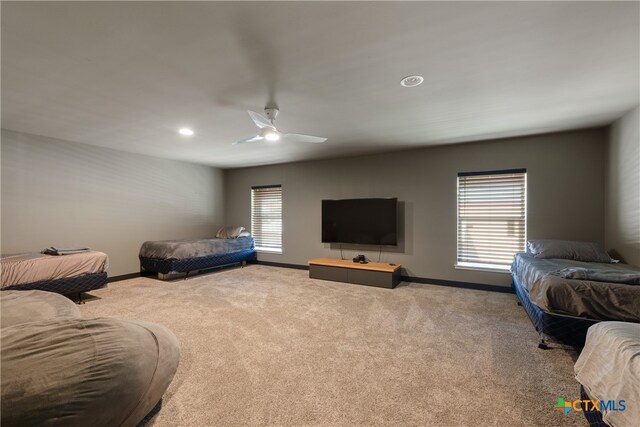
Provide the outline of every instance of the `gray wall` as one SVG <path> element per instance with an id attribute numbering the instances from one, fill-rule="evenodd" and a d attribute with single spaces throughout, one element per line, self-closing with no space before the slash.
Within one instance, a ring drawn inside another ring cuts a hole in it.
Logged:
<path id="1" fill-rule="evenodd" d="M 48 138 L 2 130 L 1 163 L 1 199 L 2 207 L 1 230 L 2 254 L 37 251 L 52 245 L 62 246 L 85 245 L 107 253 L 110 258 L 109 276 L 139 272 L 138 251 L 143 240 L 154 240 L 213 236 L 218 227 L 224 225 L 224 171 L 209 167 L 139 155 Z"/>
<path id="2" fill-rule="evenodd" d="M 339 249 L 321 242 L 320 206 L 323 198 L 397 197 L 403 203 L 402 210 L 404 240 L 397 251 L 383 253 L 382 262 L 402 263 L 406 274 L 413 276 L 503 285 L 510 284 L 509 274 L 454 269 L 456 258 L 456 178 L 458 172 L 515 168 L 528 168 L 528 237 L 570 239 L 604 242 L 604 159 L 607 134 L 605 128 L 492 141 L 427 148 L 386 154 L 230 170 L 226 173 L 226 218 L 233 223 L 250 227 L 250 187 L 256 185 L 283 184 L 283 255 L 260 253 L 259 260 L 303 265 L 315 257 L 340 257 Z M 364 251 L 352 246 L 345 250 L 345 258 Z M 364 252 L 375 261 L 378 257 L 377 248 Z"/>
<path id="3" fill-rule="evenodd" d="M 640 119 L 640 107 L 637 107 L 615 122 L 610 129 L 606 166 L 605 183 L 605 243 L 607 247 L 615 249 L 630 264 L 640 266 Z"/>

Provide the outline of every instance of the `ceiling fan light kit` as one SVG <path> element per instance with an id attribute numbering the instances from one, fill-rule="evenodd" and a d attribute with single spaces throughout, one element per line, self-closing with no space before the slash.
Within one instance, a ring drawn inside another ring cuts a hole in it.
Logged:
<path id="1" fill-rule="evenodd" d="M 281 136 L 280 136 L 279 132 L 276 131 L 272 129 L 267 128 L 262 131 L 261 132 L 262 135 L 267 141 L 274 142 L 279 140 Z"/>
<path id="2" fill-rule="evenodd" d="M 234 144 L 248 143 L 264 141 L 274 142 L 283 139 L 300 142 L 319 143 L 325 142 L 328 138 L 292 133 L 282 133 L 275 127 L 274 122 L 279 113 L 279 109 L 273 106 L 269 106 L 264 109 L 266 117 L 258 113 L 251 111 L 247 111 L 254 123 L 260 130 L 258 135 L 240 140 L 233 143 Z"/>

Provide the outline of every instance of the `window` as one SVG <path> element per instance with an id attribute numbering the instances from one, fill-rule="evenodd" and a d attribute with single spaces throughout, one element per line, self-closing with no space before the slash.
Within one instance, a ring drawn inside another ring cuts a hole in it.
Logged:
<path id="1" fill-rule="evenodd" d="M 251 196 L 251 231 L 255 241 L 256 250 L 268 252 L 282 253 L 282 189 L 280 185 L 273 185 L 269 186 L 252 187 Z"/>
<path id="2" fill-rule="evenodd" d="M 462 173 L 458 173 L 458 204 L 457 267 L 466 268 L 508 270 L 515 253 L 525 249 L 526 233 L 526 169 Z"/>

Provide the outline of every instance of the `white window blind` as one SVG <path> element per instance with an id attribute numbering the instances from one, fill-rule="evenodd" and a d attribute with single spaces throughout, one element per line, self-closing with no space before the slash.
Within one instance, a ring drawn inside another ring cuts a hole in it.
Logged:
<path id="1" fill-rule="evenodd" d="M 280 185 L 252 187 L 251 196 L 251 224 L 252 234 L 255 240 L 256 250 L 281 253 L 282 251 L 282 189 Z"/>
<path id="2" fill-rule="evenodd" d="M 463 173 L 458 173 L 458 225 L 457 248 L 457 265 L 463 267 L 508 270 L 515 253 L 525 249 L 526 233 L 526 169 Z"/>

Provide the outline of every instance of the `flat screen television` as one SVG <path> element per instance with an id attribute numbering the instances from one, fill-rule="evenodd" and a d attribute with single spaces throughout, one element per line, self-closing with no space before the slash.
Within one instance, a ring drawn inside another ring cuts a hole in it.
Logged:
<path id="1" fill-rule="evenodd" d="M 372 245 L 380 245 L 397 246 L 397 198 L 368 198 L 358 199 L 322 200 L 322 243 L 342 243 Z"/>

